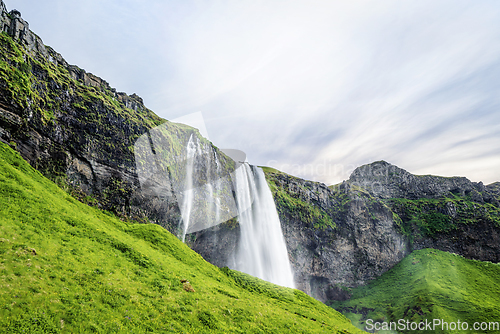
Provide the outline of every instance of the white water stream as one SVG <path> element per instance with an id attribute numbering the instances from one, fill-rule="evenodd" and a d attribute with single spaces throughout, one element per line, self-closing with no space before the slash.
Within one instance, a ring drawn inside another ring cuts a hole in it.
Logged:
<path id="1" fill-rule="evenodd" d="M 293 274 L 291 268 L 279 218 L 272 195 L 267 183 L 262 169 L 255 167 L 251 167 L 246 163 L 235 170 L 236 198 L 239 215 L 239 221 L 241 232 L 239 247 L 235 259 L 235 269 L 276 284 L 288 287 L 294 287 Z"/>
<path id="2" fill-rule="evenodd" d="M 237 252 L 229 266 L 235 269 L 276 284 L 288 287 L 294 287 L 293 274 L 291 268 L 279 218 L 272 194 L 267 183 L 262 169 L 244 163 L 231 174 L 235 193 L 236 211 L 232 218 L 237 214 L 241 233 Z M 197 224 L 197 220 L 203 219 L 207 227 L 215 225 L 230 218 L 220 219 L 220 199 L 213 195 L 219 192 L 219 180 L 214 180 L 194 189 L 193 184 L 195 159 L 207 159 L 207 154 L 203 155 L 191 135 L 186 148 L 186 157 L 184 191 L 180 194 L 182 199 L 181 211 L 182 239 L 184 243 L 186 234 L 192 232 L 193 226 Z M 206 170 L 206 176 L 209 180 L 210 170 Z M 200 204 L 204 207 L 195 207 Z M 210 167 L 210 162 L 205 165 Z M 215 223 L 210 222 L 215 219 Z"/>
<path id="3" fill-rule="evenodd" d="M 179 223 L 180 237 L 184 242 L 187 234 L 206 229 L 238 216 L 241 234 L 238 248 L 228 266 L 282 286 L 294 287 L 294 280 L 280 223 L 272 195 L 262 170 L 244 163 L 228 175 L 222 175 L 217 155 L 211 148 L 204 150 L 196 136 L 191 135 L 186 146 L 186 155 L 182 157 L 173 156 L 166 158 L 160 154 L 171 140 L 168 134 L 169 128 L 162 125 L 141 136 L 134 145 L 137 173 L 141 186 L 146 194 L 163 198 L 173 195 L 177 198 L 181 216 Z M 237 161 L 245 160 L 245 156 L 233 150 L 225 150 L 224 153 Z M 168 167 L 177 170 L 183 182 L 169 176 Z M 211 174 L 210 167 L 213 161 L 208 157 L 215 154 L 214 159 L 217 171 Z M 236 191 L 234 197 L 230 195 L 231 187 Z M 213 180 L 214 175 L 219 175 L 219 179 Z M 202 179 L 206 179 L 206 183 L 199 184 Z M 205 172 L 205 177 L 199 177 Z"/>
<path id="4" fill-rule="evenodd" d="M 185 190 L 183 196 L 182 215 L 183 231 L 182 236 L 182 240 L 184 243 L 187 230 L 188 230 L 193 203 L 194 198 L 193 179 L 193 168 L 196 150 L 196 147 L 193 141 L 193 136 L 191 135 L 188 142 L 186 150 L 187 152 L 186 163 L 186 167 Z"/>

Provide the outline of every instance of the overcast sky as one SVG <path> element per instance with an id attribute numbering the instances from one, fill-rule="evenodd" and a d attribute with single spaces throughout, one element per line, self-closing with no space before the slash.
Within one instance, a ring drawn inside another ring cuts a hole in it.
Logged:
<path id="1" fill-rule="evenodd" d="M 487 184 L 500 179 L 500 1 L 424 1 L 292 1 L 88 0 L 4 0 L 9 10 L 16 8 L 30 24 L 30 28 L 67 60 L 103 78 L 120 91 L 140 94 L 147 106 L 163 118 L 173 119 L 195 112 L 202 112 L 210 139 L 217 147 L 243 150 L 252 164 L 269 165 L 298 176 L 331 184 L 346 180 L 354 167 L 378 160 L 385 160 L 416 174 L 457 175 Z"/>

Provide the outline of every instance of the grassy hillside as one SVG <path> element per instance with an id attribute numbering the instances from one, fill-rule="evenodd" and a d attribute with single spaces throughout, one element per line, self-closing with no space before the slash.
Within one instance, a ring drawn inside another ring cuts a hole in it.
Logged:
<path id="1" fill-rule="evenodd" d="M 500 322 L 500 265 L 468 259 L 449 253 L 431 249 L 426 249 L 413 252 L 393 268 L 367 286 L 359 287 L 352 290 L 352 298 L 344 302 L 335 302 L 331 306 L 343 311 L 359 328 L 364 328 L 367 319 L 382 322 L 396 321 L 403 319 L 419 322 L 425 319 L 442 319 L 448 322 L 466 321 L 472 329 L 474 322 Z M 440 326 L 433 333 L 451 333 L 455 331 L 442 331 Z M 496 333 L 500 331 L 480 331 L 472 331 L 478 333 Z"/>
<path id="2" fill-rule="evenodd" d="M 131 224 L 120 221 L 111 215 L 78 202 L 32 168 L 15 152 L 0 141 L 0 333 L 89 333 L 130 333 L 153 332 L 205 333 L 212 332 L 243 333 L 291 333 L 359 333 L 348 320 L 336 311 L 298 291 L 277 286 L 235 271 L 220 269 L 208 263 L 160 226 L 151 224 Z"/>

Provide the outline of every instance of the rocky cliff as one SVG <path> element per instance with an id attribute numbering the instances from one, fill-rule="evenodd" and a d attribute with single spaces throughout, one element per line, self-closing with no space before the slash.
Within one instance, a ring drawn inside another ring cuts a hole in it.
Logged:
<path id="1" fill-rule="evenodd" d="M 357 168 L 348 180 L 338 186 L 327 188 L 323 185 L 301 180 L 272 170 L 267 174 L 282 221 L 283 228 L 298 281 L 302 284 L 301 288 L 322 300 L 333 299 L 340 300 L 349 296 L 347 287 L 356 286 L 376 277 L 400 261 L 403 257 L 414 249 L 433 248 L 455 253 L 474 259 L 496 262 L 500 262 L 500 219 L 499 198 L 495 185 L 485 186 L 462 177 L 417 176 L 384 161 L 380 161 Z M 337 227 L 330 229 L 312 219 L 302 219 L 305 215 L 296 212 L 290 204 L 297 200 L 322 211 L 335 221 Z"/>
<path id="2" fill-rule="evenodd" d="M 348 180 L 349 184 L 360 186 L 389 207 L 395 214 L 400 222 L 400 229 L 408 239 L 410 249 L 434 248 L 459 254 L 465 257 L 485 261 L 500 262 L 500 209 L 498 183 L 485 186 L 480 182 L 473 182 L 463 177 L 441 177 L 429 175 L 420 176 L 411 174 L 403 169 L 383 161 L 379 161 L 356 169 Z"/>
<path id="3" fill-rule="evenodd" d="M 491 203 L 498 207 L 498 201 L 493 192 L 487 189 L 481 182 L 477 183 L 471 181 L 464 177 L 442 177 L 430 175 L 413 175 L 405 170 L 384 161 L 379 161 L 358 168 L 352 173 L 349 179 L 349 184 L 358 186 L 367 190 L 374 196 L 381 199 L 402 198 L 413 200 L 425 198 L 428 199 L 435 199 L 449 196 L 449 193 L 460 196 L 469 196 L 474 202 L 481 203 Z M 492 184 L 490 188 L 495 187 Z"/>
<path id="4" fill-rule="evenodd" d="M 364 190 L 352 191 L 350 184 L 345 184 L 335 189 L 328 188 L 324 184 L 306 181 L 281 173 L 267 171 L 268 181 L 274 194 L 284 233 L 299 288 L 321 300 L 349 298 L 345 287 L 360 285 L 380 275 L 402 259 L 406 255 L 407 249 L 405 236 L 399 231 L 393 218 L 393 212 L 383 203 L 377 200 Z"/>
<path id="5" fill-rule="evenodd" d="M 338 185 L 329 187 L 320 183 L 303 180 L 269 168 L 264 168 L 279 214 L 298 288 L 323 301 L 349 299 L 349 288 L 361 285 L 387 271 L 413 250 L 430 247 L 459 254 L 469 258 L 495 262 L 500 262 L 500 215 L 498 183 L 486 186 L 461 177 L 417 176 L 384 161 L 379 161 L 356 169 L 348 180 Z M 237 241 L 239 230 L 222 225 L 212 229 L 195 233 L 193 248 L 217 265 L 223 265 Z"/>
<path id="6" fill-rule="evenodd" d="M 4 4 L 0 1 L 0 27 L 3 31 L 0 35 L 0 139 L 18 150 L 30 164 L 85 202 L 113 212 L 125 218 L 140 221 L 149 221 L 160 224 L 176 234 L 181 216 L 179 206 L 181 191 L 179 185 L 183 185 L 186 174 L 186 148 L 190 139 L 198 157 L 195 162 L 193 179 L 196 186 L 229 174 L 234 168 L 234 162 L 199 134 L 196 129 L 164 120 L 145 107 L 140 96 L 118 92 L 102 79 L 76 66 L 68 64 L 60 54 L 44 44 L 40 37 L 29 30 L 29 26 L 18 11 L 7 12 Z M 222 196 L 232 196 L 231 183 L 226 180 L 221 184 Z M 143 142 L 138 158 L 137 142 Z"/>

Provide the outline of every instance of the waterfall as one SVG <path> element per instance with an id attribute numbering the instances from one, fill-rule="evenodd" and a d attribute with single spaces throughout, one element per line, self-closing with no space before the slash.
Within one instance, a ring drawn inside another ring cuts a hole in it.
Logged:
<path id="1" fill-rule="evenodd" d="M 221 221 L 220 216 L 220 199 L 218 196 L 220 189 L 220 180 L 215 180 L 206 184 L 206 192 L 205 196 L 208 206 L 207 214 L 206 217 L 209 222 L 209 226 L 216 225 Z M 209 163 L 206 170 L 206 179 L 210 181 L 211 175 L 211 168 Z M 214 153 L 214 160 L 216 164 L 216 174 L 219 175 L 220 173 L 217 157 Z"/>
<path id="2" fill-rule="evenodd" d="M 188 230 L 190 219 L 193 203 L 194 192 L 193 185 L 193 168 L 195 155 L 196 151 L 196 147 L 193 141 L 193 136 L 191 135 L 188 142 L 186 149 L 186 175 L 183 195 L 182 216 L 181 214 L 183 226 L 182 239 L 183 243 Z"/>
<path id="3" fill-rule="evenodd" d="M 239 164 L 247 158 L 242 151 L 229 149 L 222 151 L 236 162 L 236 169 L 229 174 L 217 157 L 218 153 L 209 145 L 203 146 L 196 134 L 191 134 L 186 145 L 186 153 L 181 155 L 168 149 L 172 148 L 171 124 L 167 122 L 140 136 L 134 145 L 134 150 L 137 174 L 145 196 L 155 197 L 164 202 L 175 195 L 181 215 L 179 222 L 180 237 L 184 243 L 187 234 L 210 228 L 237 216 L 241 232 L 239 244 L 232 263 L 227 263 L 230 267 L 282 286 L 294 287 L 293 276 L 279 219 L 271 192 L 267 184 L 263 171 L 258 167 L 250 167 L 247 163 Z M 214 161 L 216 171 L 211 170 Z"/>
<path id="4" fill-rule="evenodd" d="M 257 167 L 251 167 L 246 163 L 235 170 L 236 201 L 239 214 L 239 222 L 241 230 L 240 244 L 235 258 L 234 269 L 241 271 L 276 284 L 294 288 L 293 274 L 291 268 L 278 214 L 275 205 L 272 194 L 265 179 L 263 170 Z"/>
<path id="5" fill-rule="evenodd" d="M 181 170 L 185 171 L 183 183 L 174 184 L 173 188 L 177 192 L 181 214 L 180 224 L 182 233 L 181 238 L 184 243 L 187 234 L 214 226 L 236 216 L 240 226 L 240 238 L 237 250 L 229 267 L 282 286 L 294 287 L 293 275 L 289 260 L 285 241 L 281 229 L 281 225 L 272 194 L 267 183 L 262 169 L 251 166 L 247 163 L 237 163 L 236 169 L 228 176 L 234 190 L 234 196 L 223 196 L 223 189 L 227 190 L 227 184 L 223 187 L 223 182 L 227 182 L 224 176 L 213 180 L 210 155 L 200 148 L 200 144 L 192 134 L 186 146 L 186 160 Z M 214 158 L 216 171 L 216 175 L 220 175 L 218 158 L 215 154 Z M 200 174 L 204 178 L 206 183 L 200 183 Z M 238 156 L 234 161 L 241 161 Z"/>

